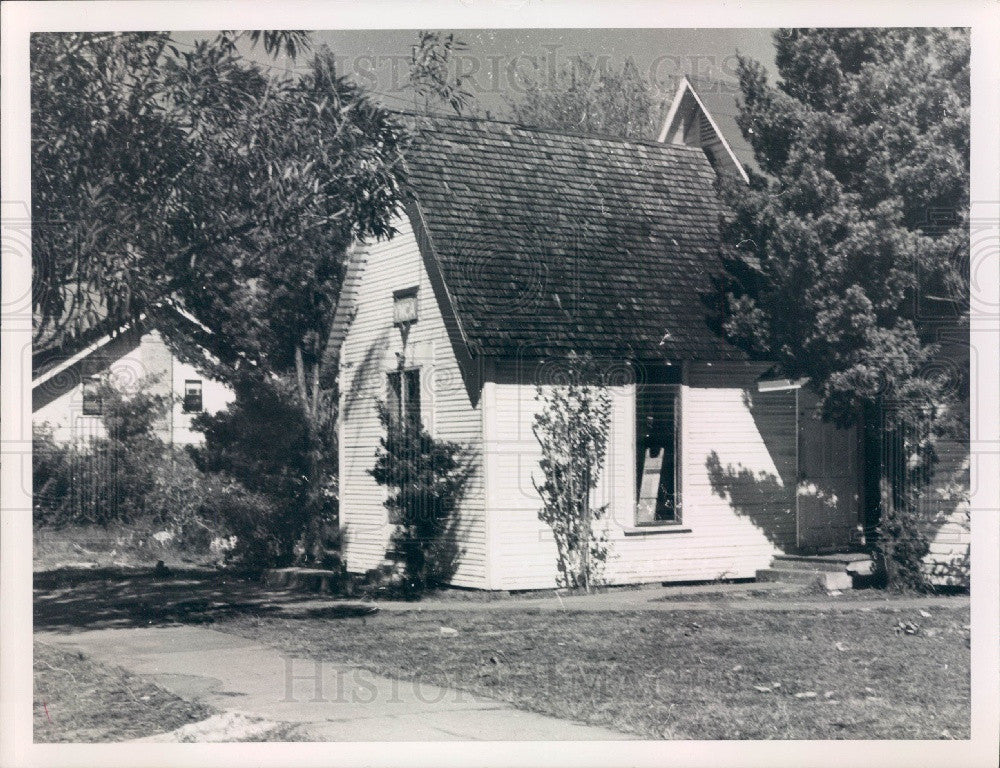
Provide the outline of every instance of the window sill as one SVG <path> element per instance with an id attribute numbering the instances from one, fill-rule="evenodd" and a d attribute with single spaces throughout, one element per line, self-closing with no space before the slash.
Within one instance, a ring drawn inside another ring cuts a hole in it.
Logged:
<path id="1" fill-rule="evenodd" d="M 628 537 L 639 536 L 684 533 L 691 533 L 692 529 L 676 522 L 675 524 L 669 524 L 642 526 L 632 528 L 624 529 L 624 535 Z"/>

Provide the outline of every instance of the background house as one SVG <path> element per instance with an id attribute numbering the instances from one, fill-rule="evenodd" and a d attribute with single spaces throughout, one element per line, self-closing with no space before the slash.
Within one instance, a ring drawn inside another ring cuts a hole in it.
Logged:
<path id="1" fill-rule="evenodd" d="M 226 407 L 234 398 L 232 390 L 223 383 L 207 378 L 192 366 L 179 360 L 171 351 L 156 328 L 148 323 L 141 322 L 110 330 L 96 327 L 76 340 L 57 349 L 36 354 L 33 359 L 32 394 L 33 424 L 49 424 L 57 442 L 69 442 L 103 434 L 102 405 L 96 386 L 105 379 L 127 392 L 146 377 L 153 376 L 149 389 L 152 393 L 173 395 L 175 400 L 166 417 L 157 424 L 157 434 L 167 444 L 182 445 L 202 442 L 204 435 L 191 429 L 192 420 L 201 412 L 215 413 Z"/>

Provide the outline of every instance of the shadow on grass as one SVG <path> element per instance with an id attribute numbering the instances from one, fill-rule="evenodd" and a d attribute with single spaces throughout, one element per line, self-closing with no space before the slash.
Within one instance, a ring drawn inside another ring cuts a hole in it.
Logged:
<path id="1" fill-rule="evenodd" d="M 248 575 L 231 574 L 208 569 L 177 570 L 165 577 L 153 570 L 64 568 L 59 570 L 37 573 L 34 577 L 34 630 L 40 631 L 69 632 L 94 629 L 163 626 L 175 624 L 203 624 L 240 615 L 266 616 L 280 614 L 289 618 L 314 618 L 337 619 L 365 616 L 373 610 L 365 606 L 344 605 L 316 608 L 315 600 L 330 597 L 315 593 L 268 590 Z"/>

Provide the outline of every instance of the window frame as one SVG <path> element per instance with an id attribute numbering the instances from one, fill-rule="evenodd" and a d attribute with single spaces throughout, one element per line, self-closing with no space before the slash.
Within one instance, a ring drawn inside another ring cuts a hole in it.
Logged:
<path id="1" fill-rule="evenodd" d="M 390 418 L 396 424 L 404 424 L 419 430 L 423 429 L 423 422 L 421 388 L 421 369 L 418 365 L 386 371 L 386 401 L 389 406 L 391 398 L 394 402 L 395 408 L 390 406 L 389 410 Z M 416 381 L 416 410 L 413 409 L 410 401 L 408 381 L 412 381 L 414 377 Z M 398 389 L 393 384 L 394 376 L 398 382 Z"/>
<path id="2" fill-rule="evenodd" d="M 103 384 L 101 377 L 97 376 L 84 376 L 81 382 L 81 403 L 83 416 L 104 416 L 103 403 L 103 399 L 100 394 L 91 391 L 88 396 L 88 391 L 91 387 L 98 388 Z M 94 404 L 96 401 L 96 411 Z"/>
<path id="3" fill-rule="evenodd" d="M 182 399 L 182 413 L 189 414 L 200 413 L 204 411 L 204 394 L 203 379 L 185 379 L 184 384 L 184 391 Z M 189 397 L 188 386 L 191 384 L 198 384 L 198 390 L 197 395 L 198 401 L 198 405 L 197 409 L 189 407 Z"/>
<path id="4" fill-rule="evenodd" d="M 414 325 L 419 319 L 419 305 L 418 298 L 419 286 L 414 286 L 403 289 L 400 289 L 393 292 L 393 325 L 397 327 Z M 401 302 L 406 299 L 413 299 L 413 308 L 412 319 L 400 319 L 398 311 Z"/>
<path id="5" fill-rule="evenodd" d="M 682 415 L 683 387 L 680 383 L 659 381 L 653 381 L 637 383 L 635 389 L 634 425 L 635 431 L 633 468 L 635 480 L 634 501 L 632 523 L 635 529 L 683 528 L 683 460 L 682 456 L 683 442 Z M 655 519 L 657 509 L 654 507 L 654 520 L 639 520 L 639 502 L 642 489 L 642 478 L 644 469 L 639 462 L 645 456 L 646 448 L 642 443 L 640 434 L 641 422 L 648 410 L 642 408 L 643 403 L 648 402 L 648 394 L 644 398 L 643 387 L 655 387 L 671 394 L 673 402 L 672 407 L 673 431 L 673 516 L 668 519 Z"/>

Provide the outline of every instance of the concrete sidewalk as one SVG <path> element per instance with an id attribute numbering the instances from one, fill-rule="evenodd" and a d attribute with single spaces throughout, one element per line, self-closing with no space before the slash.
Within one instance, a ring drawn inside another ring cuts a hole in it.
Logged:
<path id="1" fill-rule="evenodd" d="M 35 633 L 35 640 L 82 652 L 100 663 L 122 667 L 185 699 L 202 701 L 238 720 L 254 720 L 294 726 L 296 735 L 310 741 L 530 740 L 618 740 L 635 738 L 618 732 L 518 710 L 504 703 L 417 681 L 405 682 L 379 676 L 355 666 L 284 657 L 279 651 L 233 635 L 196 626 L 83 631 L 73 634 Z"/>

